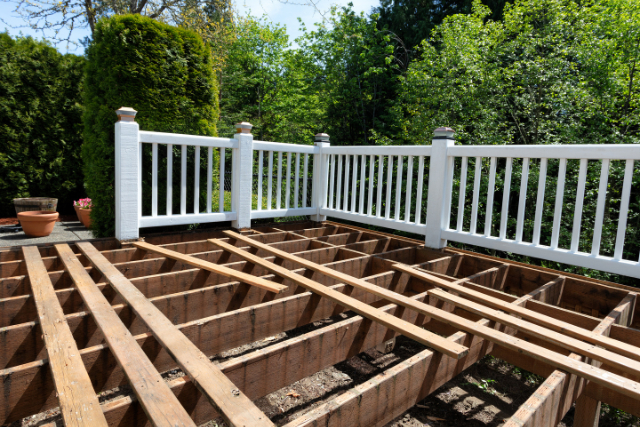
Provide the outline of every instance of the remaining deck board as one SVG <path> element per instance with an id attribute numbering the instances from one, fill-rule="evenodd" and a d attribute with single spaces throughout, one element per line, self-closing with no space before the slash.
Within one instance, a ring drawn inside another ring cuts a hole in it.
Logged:
<path id="1" fill-rule="evenodd" d="M 640 375 L 640 363 L 637 361 L 592 345 L 566 335 L 556 332 L 552 330 L 492 309 L 484 305 L 473 302 L 438 289 L 434 289 L 428 293 L 468 311 L 510 327 L 537 338 L 592 358 L 601 362 L 606 362 L 620 370 L 636 376 Z"/>
<path id="2" fill-rule="evenodd" d="M 248 261 L 261 266 L 284 278 L 294 281 L 312 292 L 329 299 L 369 319 L 382 324 L 399 333 L 438 350 L 454 358 L 459 359 L 467 354 L 468 348 L 449 341 L 439 336 L 393 316 L 355 299 L 327 287 L 319 283 L 254 255 L 217 239 L 210 239 L 212 243 L 230 252 L 243 257 Z M 265 250 L 273 250 L 268 245 Z"/>
<path id="3" fill-rule="evenodd" d="M 515 305 L 442 279 L 426 272 L 415 269 L 406 265 L 399 264 L 395 264 L 393 268 L 448 290 L 454 291 L 468 298 L 481 301 L 492 308 L 502 310 L 555 331 L 560 332 L 568 336 L 586 341 L 596 345 L 601 346 L 609 350 L 640 362 L 640 354 L 637 347 L 590 331 L 552 317 L 541 314 L 520 306 Z"/>
<path id="4" fill-rule="evenodd" d="M 89 242 L 81 242 L 76 244 L 81 252 L 87 257 L 94 267 L 101 271 L 104 276 L 120 296 L 143 321 L 149 328 L 157 340 L 172 356 L 184 371 L 189 375 L 196 386 L 209 400 L 231 426 L 274 426 L 270 419 L 252 403 L 184 334 L 119 271 L 101 254 Z"/>
<path id="5" fill-rule="evenodd" d="M 149 419 L 154 426 L 176 427 L 181 426 L 196 426 L 192 420 L 136 341 L 127 328 L 122 322 L 67 244 L 59 244 L 55 246 L 66 269 L 72 278 L 85 304 L 89 309 L 118 363 L 125 372 L 134 392 L 141 403 Z"/>
<path id="6" fill-rule="evenodd" d="M 108 426 L 105 418 L 76 344 L 54 290 L 37 247 L 31 246 L 22 248 L 29 278 L 44 340 L 49 358 L 49 366 L 52 372 L 60 405 L 60 410 L 66 426 Z"/>
<path id="7" fill-rule="evenodd" d="M 257 286 L 275 293 L 279 293 L 286 290 L 286 286 L 265 280 L 250 274 L 245 273 L 184 254 L 143 242 L 134 242 L 133 245 L 143 250 L 156 253 L 168 258 L 183 262 L 205 270 L 211 271 L 254 286 Z"/>

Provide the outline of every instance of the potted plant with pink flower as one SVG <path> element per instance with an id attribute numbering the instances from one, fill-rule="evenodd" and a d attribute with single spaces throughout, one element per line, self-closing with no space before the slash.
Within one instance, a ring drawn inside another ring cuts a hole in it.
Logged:
<path id="1" fill-rule="evenodd" d="M 86 228 L 90 228 L 91 222 L 90 214 L 93 206 L 90 198 L 80 199 L 74 202 L 74 208 L 78 217 L 80 221 Z"/>

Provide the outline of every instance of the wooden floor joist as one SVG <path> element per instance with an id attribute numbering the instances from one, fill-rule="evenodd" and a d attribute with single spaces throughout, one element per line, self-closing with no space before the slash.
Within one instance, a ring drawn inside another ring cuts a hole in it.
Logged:
<path id="1" fill-rule="evenodd" d="M 269 251 L 278 257 L 294 261 L 315 271 L 319 271 L 345 283 L 366 290 L 390 301 L 468 332 L 482 337 L 492 342 L 524 353 L 534 358 L 588 379 L 605 387 L 612 389 L 629 396 L 640 399 L 640 383 L 625 378 L 594 367 L 588 364 L 570 359 L 563 355 L 484 326 L 479 326 L 468 320 L 388 290 L 376 287 L 362 280 L 278 250 L 274 249 L 233 232 L 227 230 L 226 235 L 255 247 Z M 254 256 L 242 250 L 216 239 L 210 239 L 211 242 L 227 250 L 232 251 L 275 272 L 274 264 Z"/>
<path id="2" fill-rule="evenodd" d="M 56 387 L 56 391 L 60 406 L 61 413 L 66 426 L 94 426 L 99 427 L 108 425 L 100 406 L 99 402 L 81 358 L 80 354 L 65 318 L 63 311 L 55 295 L 53 286 L 48 276 L 40 255 L 36 247 L 23 247 L 24 259 L 29 276 L 34 299 L 37 310 L 43 337 L 49 358 L 49 363 Z"/>
<path id="3" fill-rule="evenodd" d="M 57 244 L 56 248 L 60 258 L 75 284 L 86 305 L 103 333 L 106 341 L 119 364 L 125 372 L 134 392 L 144 408 L 149 419 L 154 426 L 176 427 L 181 426 L 196 426 L 191 418 L 168 387 L 149 359 L 144 353 L 131 334 L 115 313 L 108 302 L 78 260 L 67 244 Z"/>
<path id="4" fill-rule="evenodd" d="M 583 340 L 634 360 L 640 361 L 640 354 L 635 346 L 597 334 L 585 329 L 543 314 L 538 313 L 521 306 L 503 301 L 445 280 L 423 271 L 397 263 L 393 268 L 442 288 L 456 292 L 465 297 L 479 301 L 492 308 L 502 310 L 570 337 Z"/>
<path id="5" fill-rule="evenodd" d="M 467 348 L 456 343 L 448 342 L 444 338 L 425 330 L 419 328 L 413 325 L 343 294 L 335 291 L 317 282 L 263 259 L 243 250 L 217 239 L 212 239 L 211 242 L 227 251 L 243 257 L 248 261 L 261 266 L 284 278 L 295 282 L 312 292 L 329 299 L 369 319 L 382 324 L 399 333 L 438 350 L 451 357 L 458 359 L 465 356 L 469 352 Z M 266 251 L 272 249 L 266 246 Z M 256 242 L 257 246 L 263 244 Z"/>
<path id="6" fill-rule="evenodd" d="M 156 253 L 165 257 L 186 263 L 202 269 L 214 272 L 251 285 L 260 287 L 275 293 L 283 292 L 286 288 L 285 286 L 259 278 L 255 276 L 235 270 L 216 264 L 163 248 L 143 242 L 134 242 L 133 245 L 143 250 Z"/>
<path id="7" fill-rule="evenodd" d="M 353 427 L 382 427 L 489 353 L 525 370 L 548 378 L 509 421 L 509 426 L 553 427 L 575 403 L 574 427 L 591 427 L 597 421 L 601 402 L 640 417 L 640 322 L 633 310 L 639 302 L 634 289 L 592 279 L 449 248 L 431 250 L 414 240 L 339 223 L 278 223 L 234 234 L 223 229 L 145 237 L 148 243 L 121 245 L 107 241 L 0 251 L 0 383 L 4 384 L 0 407 L 0 425 L 6 425 L 60 406 L 65 425 L 76 425 L 68 405 L 81 405 L 81 399 L 64 403 L 53 354 L 60 348 L 78 353 L 65 358 L 65 370 L 85 373 L 84 385 L 72 380 L 73 387 L 84 387 L 83 398 L 99 409 L 103 425 L 83 416 L 86 425 L 133 426 L 174 425 L 164 419 L 179 414 L 177 423 L 201 425 L 222 416 L 226 425 L 265 425 Z M 393 350 L 398 360 L 351 389 L 320 396 L 315 407 L 296 418 L 291 409 L 278 416 L 268 394 L 296 389 L 294 383 L 367 351 L 402 333 L 398 320 L 440 339 L 467 351 L 451 358 L 432 346 L 409 357 Z M 133 388 L 120 398 L 98 403 L 95 395 L 128 384 Z M 383 313 L 397 327 L 352 313 L 351 307 Z M 42 332 L 51 321 L 59 329 L 66 326 L 66 336 L 55 341 Z M 219 354 L 248 344 L 261 347 L 232 356 Z M 262 397 L 264 414 L 251 402 Z M 211 238 L 221 239 L 220 246 L 211 245 Z M 160 393 L 144 389 L 148 383 Z"/>
<path id="8" fill-rule="evenodd" d="M 588 401 L 591 403 L 596 402 L 598 410 L 583 408 L 581 404 L 577 404 L 574 420 L 574 427 L 591 427 L 597 425 L 596 421 L 600 406 L 598 402 L 582 393 L 585 386 L 585 381 L 577 376 L 568 374 L 557 369 L 549 376 L 533 395 L 524 403 L 520 407 L 504 426 L 507 427 L 554 427 L 558 425 L 564 416 L 571 408 L 575 400 L 581 398 L 580 402 Z M 593 330 L 593 334 L 607 335 L 612 325 L 616 323 L 628 321 L 628 315 L 632 310 L 632 298 L 626 298 Z M 578 360 L 583 360 L 579 354 L 573 353 L 568 357 Z"/>
<path id="9" fill-rule="evenodd" d="M 230 426 L 238 427 L 261 426 L 274 426 L 268 417 L 253 404 L 187 337 L 154 305 L 99 252 L 89 242 L 81 242 L 76 245 L 94 267 L 100 271 L 120 296 L 145 323 L 158 341 L 172 356 L 183 370 L 189 375 L 196 386 L 210 401 Z"/>

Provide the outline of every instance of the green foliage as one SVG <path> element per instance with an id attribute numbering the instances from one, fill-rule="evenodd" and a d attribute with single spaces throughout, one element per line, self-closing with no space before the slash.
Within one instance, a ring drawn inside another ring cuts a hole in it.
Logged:
<path id="1" fill-rule="evenodd" d="M 420 58 L 412 63 L 403 81 L 398 108 L 400 120 L 405 120 L 403 137 L 419 135 L 422 139 L 438 126 L 447 125 L 456 129 L 459 142 L 476 144 L 515 143 L 520 144 L 634 142 L 640 141 L 639 89 L 637 84 L 636 65 L 640 57 L 640 5 L 630 0 L 609 0 L 591 4 L 577 4 L 570 0 L 522 0 L 506 7 L 504 22 L 488 21 L 489 9 L 476 2 L 473 15 L 452 15 L 435 31 L 433 42 L 423 42 Z"/>
<path id="2" fill-rule="evenodd" d="M 254 125 L 252 132 L 257 139 L 283 142 L 302 143 L 312 143 L 314 134 L 321 131 L 320 126 L 324 110 L 321 105 L 314 66 L 307 58 L 296 51 L 289 49 L 289 43 L 285 28 L 248 17 L 238 21 L 235 40 L 229 48 L 229 54 L 222 72 L 221 99 L 221 122 L 219 127 L 222 133 L 231 136 L 234 131 L 233 124 L 243 121 L 248 121 Z"/>
<path id="3" fill-rule="evenodd" d="M 0 142 L 0 216 L 15 216 L 12 199 L 20 197 L 54 197 L 59 199 L 59 211 L 72 212 L 72 199 L 83 195 L 83 175 L 79 167 L 82 125 L 81 118 L 82 113 L 80 86 L 84 59 L 74 55 L 61 55 L 46 42 L 20 37 L 14 40 L 7 33 L 0 33 Z"/>
<path id="4" fill-rule="evenodd" d="M 124 15 L 98 21 L 93 39 L 87 50 L 88 63 L 85 72 L 84 100 L 85 104 L 83 157 L 87 192 L 97 206 L 92 211 L 94 233 L 98 236 L 112 236 L 115 228 L 114 173 L 114 124 L 117 118 L 114 111 L 125 105 L 138 111 L 136 120 L 142 130 L 214 136 L 217 132 L 216 127 L 218 113 L 217 88 L 210 52 L 196 33 L 167 25 L 139 15 Z M 143 194 L 148 194 L 151 179 L 149 151 L 145 150 L 143 158 Z M 188 191 L 187 206 L 193 206 L 193 191 Z M 202 150 L 203 160 L 199 164 L 206 165 L 206 150 Z M 174 160 L 178 159 L 180 150 L 174 147 Z M 159 150 L 160 157 L 166 159 L 166 151 Z M 175 182 L 179 183 L 179 174 L 174 173 Z M 149 205 L 143 205 L 143 213 L 149 210 Z M 174 200 L 174 204 L 179 203 L 179 194 Z M 193 159 L 193 151 L 189 150 L 189 156 Z M 165 193 L 161 186 L 159 194 Z M 165 206 L 161 202 L 160 211 Z"/>
<path id="5" fill-rule="evenodd" d="M 393 104 L 397 79 L 406 63 L 396 57 L 397 40 L 387 31 L 378 29 L 377 22 L 378 15 L 373 15 L 368 19 L 362 14 L 356 14 L 350 6 L 342 9 L 333 8 L 328 19 L 328 25 L 318 25 L 316 31 L 306 32 L 304 36 L 297 40 L 303 54 L 315 64 L 320 79 L 323 98 L 326 103 L 326 117 L 325 132 L 329 133 L 332 139 L 332 144 L 359 145 L 373 142 L 371 131 L 388 133 L 392 123 L 388 114 Z"/>
<path id="6" fill-rule="evenodd" d="M 467 13 L 471 11 L 472 0 L 381 0 L 379 7 L 374 8 L 374 12 L 380 15 L 378 22 L 379 29 L 386 28 L 398 36 L 409 50 L 417 46 L 424 40 L 429 38 L 433 29 L 442 22 L 444 18 L 452 14 Z"/>

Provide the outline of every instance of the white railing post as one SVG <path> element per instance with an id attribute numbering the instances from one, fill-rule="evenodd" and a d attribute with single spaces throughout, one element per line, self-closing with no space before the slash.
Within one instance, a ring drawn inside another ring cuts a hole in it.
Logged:
<path id="1" fill-rule="evenodd" d="M 328 178 L 328 156 L 323 153 L 323 148 L 328 148 L 330 145 L 330 138 L 328 134 L 324 133 L 315 134 L 315 139 L 314 143 L 319 149 L 319 153 L 314 155 L 312 190 L 312 207 L 316 207 L 317 215 L 311 215 L 311 220 L 319 222 L 326 220 L 326 215 L 321 215 L 319 210 L 326 207 L 327 194 L 326 194 Z"/>
<path id="2" fill-rule="evenodd" d="M 454 132 L 451 128 L 441 127 L 434 131 L 430 161 L 429 176 L 425 241 L 427 247 L 438 249 L 445 247 L 447 243 L 446 239 L 441 238 L 442 231 L 446 226 L 448 222 L 448 203 L 450 203 L 451 181 L 451 175 L 452 169 L 447 155 L 448 147 L 454 146 Z"/>
<path id="3" fill-rule="evenodd" d="M 139 134 L 139 126 L 135 121 L 136 111 L 128 107 L 122 107 L 116 111 L 118 118 L 115 126 L 115 237 L 121 241 L 136 239 L 139 237 L 139 218 L 141 214 L 141 164 Z"/>
<path id="4" fill-rule="evenodd" d="M 246 122 L 242 122 L 235 125 L 237 133 L 233 136 L 238 142 L 237 148 L 232 150 L 232 211 L 236 211 L 237 219 L 232 222 L 232 227 L 239 229 L 251 228 L 252 185 L 253 171 L 253 136 L 251 133 L 252 125 Z"/>

